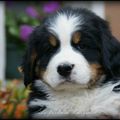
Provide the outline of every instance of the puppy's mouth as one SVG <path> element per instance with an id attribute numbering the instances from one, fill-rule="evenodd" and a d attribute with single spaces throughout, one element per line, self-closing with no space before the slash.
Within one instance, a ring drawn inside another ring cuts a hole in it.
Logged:
<path id="1" fill-rule="evenodd" d="M 82 85 L 78 83 L 74 80 L 69 77 L 65 78 L 58 79 L 61 81 L 54 89 L 55 90 L 59 90 L 62 91 L 60 90 L 65 91 L 72 91 L 83 88 L 87 88 L 87 85 Z"/>
<path id="2" fill-rule="evenodd" d="M 77 84 L 75 82 L 68 80 L 66 80 L 62 82 L 58 85 L 66 85 L 67 86 L 68 85 L 72 85 Z"/>
<path id="3" fill-rule="evenodd" d="M 59 79 L 59 84 L 54 88 L 58 90 L 66 89 L 67 88 L 68 90 L 68 87 L 73 85 L 74 84 L 75 84 L 71 79 L 70 77 L 64 77 L 60 76 Z"/>
<path id="4" fill-rule="evenodd" d="M 60 84 L 76 84 L 76 82 L 70 78 L 70 76 L 66 77 L 61 77 L 59 78 L 61 82 Z"/>

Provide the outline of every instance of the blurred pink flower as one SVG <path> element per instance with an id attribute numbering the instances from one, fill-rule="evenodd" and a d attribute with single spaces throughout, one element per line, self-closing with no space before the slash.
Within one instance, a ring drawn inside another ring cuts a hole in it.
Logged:
<path id="1" fill-rule="evenodd" d="M 26 41 L 27 41 L 29 36 L 33 30 L 33 27 L 32 27 L 28 25 L 23 25 L 21 26 L 20 27 L 20 36 L 21 40 Z"/>
<path id="2" fill-rule="evenodd" d="M 53 2 L 49 2 L 43 5 L 43 11 L 47 13 L 51 13 L 59 9 L 60 5 L 59 2 L 55 2 L 57 1 Z"/>
<path id="3" fill-rule="evenodd" d="M 39 15 L 37 11 L 33 6 L 28 6 L 30 7 L 27 7 L 25 11 L 29 16 L 33 18 L 37 18 Z"/>

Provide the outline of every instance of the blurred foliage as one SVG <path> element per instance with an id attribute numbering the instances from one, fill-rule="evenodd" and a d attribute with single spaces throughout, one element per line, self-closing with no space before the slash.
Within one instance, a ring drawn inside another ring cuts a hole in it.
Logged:
<path id="1" fill-rule="evenodd" d="M 29 4 L 24 9 L 19 12 L 18 12 L 15 10 L 10 8 L 15 7 L 12 4 L 15 2 L 13 1 L 9 1 L 7 2 L 6 3 L 6 22 L 5 26 L 6 28 L 6 32 L 7 44 L 14 44 L 16 45 L 18 49 L 24 49 L 25 47 L 25 42 L 27 42 L 29 34 L 32 32 L 32 28 L 33 28 L 38 25 L 40 25 L 41 21 L 45 16 L 54 12 L 59 9 L 62 5 L 62 2 L 53 1 L 49 2 L 50 1 L 42 2 L 29 2 Z M 19 2 L 18 3 L 19 5 Z M 23 27 L 24 26 L 26 27 Z"/>
<path id="2" fill-rule="evenodd" d="M 7 44 L 12 44 L 10 43 L 16 44 L 18 48 L 23 49 L 25 47 L 25 43 L 21 40 L 20 33 L 20 26 L 25 24 L 30 25 L 36 26 L 38 24 L 38 20 L 33 19 L 28 16 L 24 15 L 26 14 L 21 13 L 20 15 L 16 15 L 16 13 L 12 11 L 8 10 L 6 10 L 6 30 Z M 40 25 L 40 22 L 39 23 Z"/>
<path id="3" fill-rule="evenodd" d="M 5 119 L 10 118 L 8 119 L 13 118 L 18 118 L 16 119 L 23 118 L 27 118 L 27 105 L 26 105 L 29 92 L 31 91 L 27 89 L 25 89 L 25 88 L 21 81 L 19 80 L 18 80 L 14 79 L 16 80 L 11 81 L 13 82 L 9 81 L 6 84 L 6 86 L 3 90 L 2 83 L 1 81 L 0 84 L 0 118 Z"/>
<path id="4" fill-rule="evenodd" d="M 14 78 L 19 78 L 21 77 L 19 73 L 15 70 L 17 70 L 17 66 L 20 65 L 22 60 L 21 60 L 24 54 L 26 46 L 27 45 L 26 42 L 28 42 L 29 36 L 36 26 L 41 25 L 41 21 L 47 16 L 50 14 L 51 14 L 63 6 L 63 2 L 59 1 L 15 1 L 11 0 L 9 1 L 5 1 L 5 7 L 6 17 L 5 21 L 6 39 L 7 44 L 6 45 L 6 53 L 7 51 L 6 58 L 7 58 L 6 65 L 6 77 L 9 78 L 13 79 Z"/>

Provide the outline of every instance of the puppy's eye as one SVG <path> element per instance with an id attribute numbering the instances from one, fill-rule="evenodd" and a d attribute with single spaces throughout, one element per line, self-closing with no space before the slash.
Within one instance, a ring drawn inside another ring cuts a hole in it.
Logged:
<path id="1" fill-rule="evenodd" d="M 80 32 L 75 32 L 73 35 L 73 36 L 72 40 L 74 44 L 79 44 L 81 36 Z"/>
<path id="2" fill-rule="evenodd" d="M 88 49 L 86 48 L 88 47 L 84 44 L 78 44 L 77 47 L 77 49 L 82 50 Z"/>
<path id="3" fill-rule="evenodd" d="M 84 44 L 81 44 L 80 47 L 82 49 L 86 49 L 88 47 Z"/>
<path id="4" fill-rule="evenodd" d="M 50 46 L 51 44 L 54 48 L 55 47 L 57 46 L 57 42 L 56 38 L 52 35 L 49 36 L 49 40 Z"/>

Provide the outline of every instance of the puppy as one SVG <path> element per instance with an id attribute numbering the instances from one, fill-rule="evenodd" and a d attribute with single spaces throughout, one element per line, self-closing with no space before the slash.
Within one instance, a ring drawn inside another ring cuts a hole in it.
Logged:
<path id="1" fill-rule="evenodd" d="M 112 34 L 109 27 L 108 22 L 104 20 L 87 9 L 82 9 L 64 8 L 59 10 L 55 13 L 51 15 L 44 19 L 40 26 L 36 27 L 30 36 L 26 52 L 24 56 L 22 64 L 20 68 L 24 75 L 24 82 L 25 86 L 30 86 L 31 91 L 29 96 L 28 105 L 29 116 L 33 118 L 84 118 L 99 118 L 100 116 L 104 116 L 116 118 L 120 117 L 120 44 Z"/>

